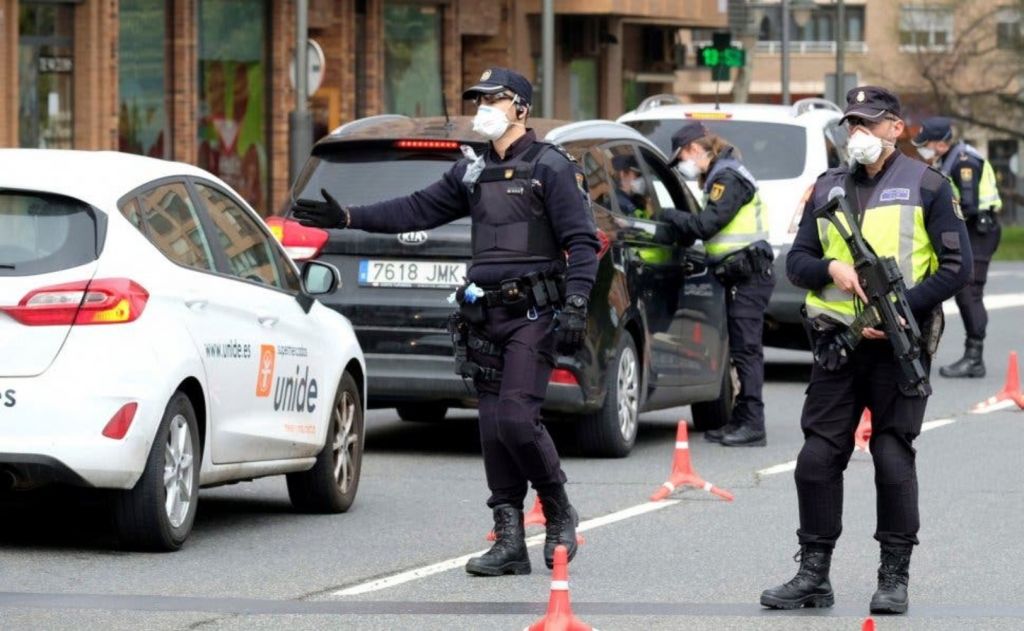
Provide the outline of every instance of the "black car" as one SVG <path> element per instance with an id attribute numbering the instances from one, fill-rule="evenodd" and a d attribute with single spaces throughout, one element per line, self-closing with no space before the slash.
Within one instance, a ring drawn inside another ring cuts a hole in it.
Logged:
<path id="1" fill-rule="evenodd" d="M 658 147 L 627 126 L 607 121 L 560 124 L 554 121 L 530 120 L 538 136 L 562 145 L 581 165 L 586 176 L 600 238 L 599 269 L 591 300 L 587 341 L 575 356 L 560 356 L 549 383 L 544 417 L 577 422 L 580 445 L 589 455 L 626 456 L 635 442 L 639 412 L 691 404 L 697 429 L 717 428 L 728 419 L 733 399 L 733 374 L 729 369 L 724 290 L 706 267 L 704 250 L 660 244 L 659 215 L 668 206 L 695 212 L 698 204 L 667 165 Z M 426 231 L 398 235 L 306 228 L 287 218 L 270 218 L 269 222 L 294 258 L 315 259 L 337 266 L 343 283 L 322 301 L 351 319 L 367 360 L 369 407 L 396 407 L 402 420 L 439 421 L 450 407 L 475 407 L 473 385 L 455 374 L 447 321 L 454 308 L 447 298 L 462 283 L 471 254 L 469 218 Z M 409 194 L 437 180 L 466 151 L 484 152 L 488 143 L 472 131 L 469 117 L 414 119 L 389 114 L 353 121 L 318 142 L 292 189 L 292 198 L 319 198 L 324 187 L 343 205 L 358 205 Z M 633 215 L 621 213 L 613 157 L 632 155 L 646 182 L 646 194 L 632 194 Z"/>

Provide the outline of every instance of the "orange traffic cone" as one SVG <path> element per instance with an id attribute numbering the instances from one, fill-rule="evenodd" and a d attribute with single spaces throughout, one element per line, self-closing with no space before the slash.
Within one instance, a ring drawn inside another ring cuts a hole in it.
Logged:
<path id="1" fill-rule="evenodd" d="M 544 515 L 541 501 L 538 495 L 535 500 L 534 504 L 530 511 L 524 515 L 524 527 L 528 527 L 532 525 L 542 526 L 546 526 L 546 519 Z M 486 541 L 495 541 L 496 537 L 495 533 L 492 529 L 486 536 Z M 578 534 L 577 539 L 578 546 L 585 543 L 583 536 Z"/>
<path id="2" fill-rule="evenodd" d="M 870 616 L 863 621 L 862 630 L 860 631 L 875 631 L 876 627 L 874 621 Z"/>
<path id="3" fill-rule="evenodd" d="M 568 575 L 568 554 L 566 546 L 560 545 L 555 548 L 550 596 L 546 615 L 531 626 L 527 627 L 524 631 L 593 631 L 592 627 L 582 622 L 572 614 L 569 596 Z"/>
<path id="4" fill-rule="evenodd" d="M 659 501 L 664 499 L 681 486 L 690 486 L 703 489 L 731 502 L 735 498 L 730 492 L 720 489 L 705 481 L 693 471 L 689 451 L 687 424 L 684 419 L 678 425 L 676 443 L 672 469 L 669 479 L 651 495 L 650 501 Z"/>
<path id="5" fill-rule="evenodd" d="M 971 409 L 971 413 L 985 413 L 1012 407 L 1014 403 L 1024 410 L 1024 395 L 1021 391 L 1020 385 L 1017 352 L 1010 351 L 1007 374 L 1003 389 L 995 395 L 977 404 Z"/>
<path id="6" fill-rule="evenodd" d="M 870 409 L 865 408 L 863 412 L 858 426 L 855 431 L 855 440 L 856 448 L 869 454 L 869 443 L 872 431 L 872 417 Z"/>

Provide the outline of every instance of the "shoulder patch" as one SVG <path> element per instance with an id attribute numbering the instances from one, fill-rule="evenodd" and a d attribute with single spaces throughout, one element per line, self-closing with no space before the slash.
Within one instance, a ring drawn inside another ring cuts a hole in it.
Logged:
<path id="1" fill-rule="evenodd" d="M 578 187 L 581 191 L 586 192 L 586 186 L 585 179 L 583 174 L 578 171 L 575 175 L 576 182 Z"/>
<path id="2" fill-rule="evenodd" d="M 966 182 L 972 180 L 973 180 L 973 167 L 962 167 L 959 172 L 961 180 Z"/>
<path id="3" fill-rule="evenodd" d="M 710 201 L 716 202 L 720 200 L 725 192 L 726 188 L 725 184 L 718 182 L 713 184 L 709 193 L 709 197 Z"/>
<path id="4" fill-rule="evenodd" d="M 954 196 L 952 199 L 952 204 L 954 213 L 956 217 L 962 221 L 966 221 L 961 207 L 960 202 L 958 197 Z"/>

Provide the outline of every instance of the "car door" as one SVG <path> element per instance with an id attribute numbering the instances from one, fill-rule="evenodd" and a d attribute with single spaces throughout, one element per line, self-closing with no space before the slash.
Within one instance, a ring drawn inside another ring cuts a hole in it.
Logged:
<path id="1" fill-rule="evenodd" d="M 324 381 L 324 345 L 307 312 L 296 298 L 301 290 L 300 282 L 262 222 L 229 190 L 211 181 L 192 179 L 192 188 L 202 212 L 223 273 L 217 283 L 219 295 L 211 297 L 219 313 L 230 313 L 231 322 L 243 320 L 242 329 L 252 333 L 244 342 L 244 358 L 219 358 L 220 362 L 231 361 L 245 368 L 231 381 L 232 391 L 223 393 L 234 412 L 214 428 L 214 462 L 291 459 L 316 454 L 321 446 L 315 439 L 328 416 L 334 385 Z"/>
<path id="2" fill-rule="evenodd" d="M 654 315 L 649 314 L 649 320 L 659 322 L 660 338 L 679 354 L 675 358 L 665 360 L 666 382 L 675 385 L 691 385 L 715 381 L 717 372 L 717 358 L 721 357 L 723 342 L 726 338 L 723 288 L 710 271 L 703 245 L 698 243 L 691 247 L 672 247 L 670 260 L 658 267 L 662 291 L 661 300 L 651 304 Z M 652 204 L 658 209 L 671 208 L 688 212 L 698 212 L 697 202 L 659 156 L 648 148 L 639 145 L 640 164 L 649 182 L 649 189 L 653 194 Z"/>

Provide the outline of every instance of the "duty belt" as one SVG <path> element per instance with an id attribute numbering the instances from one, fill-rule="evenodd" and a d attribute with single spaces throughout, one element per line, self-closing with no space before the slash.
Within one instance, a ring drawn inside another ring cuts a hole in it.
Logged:
<path id="1" fill-rule="evenodd" d="M 542 307 L 552 304 L 558 304 L 562 298 L 560 287 L 563 279 L 559 276 L 550 276 L 538 273 L 531 273 L 519 278 L 503 280 L 498 286 L 484 286 L 484 295 L 480 299 L 487 307 L 523 305 L 524 301 L 529 301 L 529 306 Z"/>

